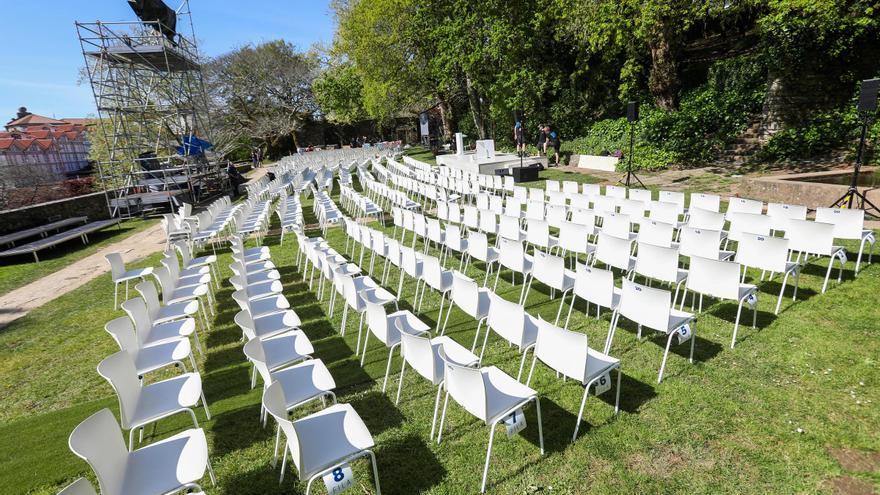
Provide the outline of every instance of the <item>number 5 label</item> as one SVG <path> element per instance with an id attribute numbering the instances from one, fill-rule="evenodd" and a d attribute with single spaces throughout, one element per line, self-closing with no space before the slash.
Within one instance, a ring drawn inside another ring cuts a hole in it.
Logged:
<path id="1" fill-rule="evenodd" d="M 518 409 L 504 419 L 504 423 L 506 427 L 507 436 L 511 437 L 526 428 L 526 421 L 522 409 Z"/>
<path id="2" fill-rule="evenodd" d="M 329 473 L 323 476 L 323 481 L 329 495 L 336 495 L 342 493 L 354 485 L 354 478 L 352 470 L 348 464 L 338 467 Z"/>

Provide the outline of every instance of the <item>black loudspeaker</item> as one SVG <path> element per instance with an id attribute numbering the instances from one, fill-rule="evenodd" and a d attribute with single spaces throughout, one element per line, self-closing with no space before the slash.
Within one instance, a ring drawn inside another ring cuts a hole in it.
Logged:
<path id="1" fill-rule="evenodd" d="M 880 93 L 880 79 L 874 78 L 876 79 L 863 80 L 861 83 L 860 93 L 857 108 L 861 112 L 875 112 L 878 107 L 878 93 Z"/>
<path id="2" fill-rule="evenodd" d="M 514 111 L 514 121 L 522 123 L 524 119 L 524 114 L 523 110 L 519 109 Z"/>
<path id="3" fill-rule="evenodd" d="M 635 122 L 639 120 L 639 110 L 637 101 L 629 101 L 627 107 L 627 120 L 631 123 Z"/>

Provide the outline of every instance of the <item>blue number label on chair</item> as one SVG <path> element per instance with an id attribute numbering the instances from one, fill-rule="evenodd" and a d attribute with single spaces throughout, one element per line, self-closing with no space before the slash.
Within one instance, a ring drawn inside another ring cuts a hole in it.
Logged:
<path id="1" fill-rule="evenodd" d="M 680 344 L 689 340 L 692 336 L 692 332 L 688 324 L 684 324 L 676 330 L 678 342 Z"/>
<path id="2" fill-rule="evenodd" d="M 526 421 L 522 409 L 517 409 L 503 420 L 506 428 L 507 436 L 511 437 L 526 428 Z"/>
<path id="3" fill-rule="evenodd" d="M 597 396 L 602 394 L 608 391 L 611 387 L 611 383 L 610 372 L 609 372 L 602 375 L 599 379 L 594 382 L 594 391 Z"/>
<path id="4" fill-rule="evenodd" d="M 329 495 L 336 495 L 342 493 L 354 485 L 354 477 L 351 467 L 347 464 L 334 469 L 329 473 L 323 476 L 323 481 Z"/>

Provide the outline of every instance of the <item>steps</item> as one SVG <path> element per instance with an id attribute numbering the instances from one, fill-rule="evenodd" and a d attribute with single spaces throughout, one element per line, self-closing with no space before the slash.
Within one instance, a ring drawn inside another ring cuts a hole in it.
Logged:
<path id="1" fill-rule="evenodd" d="M 769 139 L 769 135 L 762 128 L 762 119 L 759 117 L 752 120 L 748 127 L 739 135 L 739 137 L 726 146 L 720 153 L 714 164 L 719 165 L 740 165 L 748 162 L 761 148 Z"/>

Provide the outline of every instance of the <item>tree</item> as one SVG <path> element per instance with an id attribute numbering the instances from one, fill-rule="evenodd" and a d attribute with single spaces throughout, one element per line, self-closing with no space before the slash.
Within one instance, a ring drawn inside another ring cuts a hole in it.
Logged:
<path id="1" fill-rule="evenodd" d="M 362 90 L 363 86 L 358 74 L 350 63 L 343 63 L 336 65 L 332 65 L 322 72 L 320 76 L 314 80 L 312 90 L 321 109 L 329 122 L 348 124 L 363 120 L 366 116 L 366 111 L 363 106 Z"/>
<path id="2" fill-rule="evenodd" d="M 297 131 L 303 127 L 307 118 L 318 109 L 312 90 L 312 83 L 318 71 L 318 58 L 315 52 L 306 53 L 298 52 L 289 42 L 278 40 L 254 46 L 248 45 L 216 58 L 207 65 L 205 75 L 215 139 L 219 150 L 225 150 L 246 144 L 257 144 L 271 149 L 279 147 L 282 140 L 290 137 L 298 147 Z"/>

